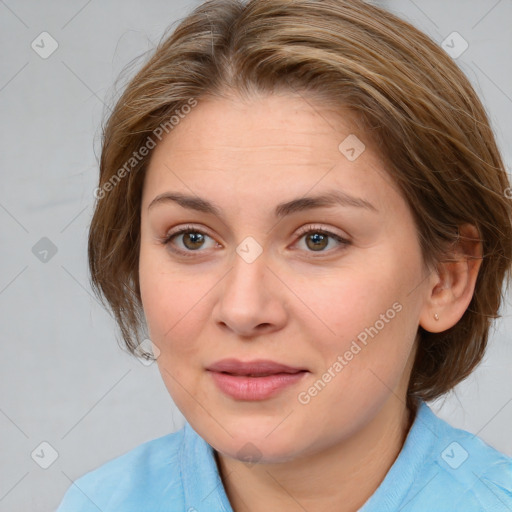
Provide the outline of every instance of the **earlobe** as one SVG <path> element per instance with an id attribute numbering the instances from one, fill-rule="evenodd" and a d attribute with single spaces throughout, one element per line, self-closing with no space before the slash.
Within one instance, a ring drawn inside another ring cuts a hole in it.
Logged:
<path id="1" fill-rule="evenodd" d="M 452 249 L 447 255 L 446 259 L 438 264 L 435 279 L 430 280 L 430 288 L 426 290 L 428 294 L 420 317 L 420 326 L 430 332 L 442 332 L 454 326 L 461 318 L 471 302 L 476 284 L 478 274 L 482 261 L 482 243 L 477 228 L 469 223 L 459 227 L 459 236 Z"/>

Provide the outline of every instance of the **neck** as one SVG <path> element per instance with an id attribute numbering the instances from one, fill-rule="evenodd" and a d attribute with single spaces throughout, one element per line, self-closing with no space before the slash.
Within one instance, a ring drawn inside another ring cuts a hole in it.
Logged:
<path id="1" fill-rule="evenodd" d="M 249 467 L 241 461 L 215 453 L 220 474 L 229 499 L 235 512 L 267 512 L 272 509 L 287 512 L 336 510 L 342 512 L 356 512 L 377 489 L 400 452 L 415 416 L 415 411 L 411 411 L 393 395 L 375 417 L 355 435 L 339 444 L 309 456 L 278 464 L 256 464 Z"/>

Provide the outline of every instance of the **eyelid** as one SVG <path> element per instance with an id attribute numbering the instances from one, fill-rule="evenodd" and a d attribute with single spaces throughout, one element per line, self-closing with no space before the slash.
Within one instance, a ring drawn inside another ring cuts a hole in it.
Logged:
<path id="1" fill-rule="evenodd" d="M 323 226 L 319 224 L 306 224 L 298 229 L 296 232 L 296 236 L 301 236 L 309 232 L 316 230 L 335 236 L 347 241 L 349 237 L 335 232 L 329 227 Z M 168 239 L 175 235 L 180 234 L 184 231 L 193 231 L 202 232 L 206 234 L 212 238 L 216 238 L 209 232 L 209 230 L 203 226 L 188 224 L 170 231 L 164 235 L 163 239 Z"/>
<path id="2" fill-rule="evenodd" d="M 190 224 L 181 225 L 171 230 L 164 235 L 163 239 L 168 239 L 175 235 L 185 232 L 189 231 L 194 232 L 198 232 L 206 234 L 212 238 L 214 238 L 212 234 L 210 233 L 208 229 L 202 226 Z"/>
<path id="3" fill-rule="evenodd" d="M 332 228 L 320 225 L 321 224 L 307 224 L 298 229 L 297 236 L 302 236 L 307 233 L 316 231 L 325 233 L 329 235 L 347 242 L 349 241 L 349 237 L 336 232 Z"/>

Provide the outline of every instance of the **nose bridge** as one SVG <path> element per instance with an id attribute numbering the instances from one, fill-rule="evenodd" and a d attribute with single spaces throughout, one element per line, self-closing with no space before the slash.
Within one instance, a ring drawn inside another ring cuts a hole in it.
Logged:
<path id="1" fill-rule="evenodd" d="M 252 237 L 246 237 L 236 248 L 233 257 L 232 264 L 232 268 L 227 277 L 224 293 L 224 298 L 228 300 L 232 298 L 238 301 L 242 301 L 245 308 L 251 306 L 244 301 L 249 300 L 253 303 L 259 303 L 265 299 L 266 293 L 267 275 L 268 256 L 264 251 L 262 246 Z"/>
<path id="2" fill-rule="evenodd" d="M 267 252 L 251 237 L 246 237 L 236 248 L 236 252 L 233 256 L 232 267 L 225 279 L 217 306 L 216 321 L 224 324 L 232 330 L 240 334 L 249 335 L 251 331 L 264 324 L 267 329 L 271 324 L 275 327 L 284 322 L 284 311 L 278 288 L 268 281 L 273 279 L 272 273 L 268 267 L 270 263 Z"/>

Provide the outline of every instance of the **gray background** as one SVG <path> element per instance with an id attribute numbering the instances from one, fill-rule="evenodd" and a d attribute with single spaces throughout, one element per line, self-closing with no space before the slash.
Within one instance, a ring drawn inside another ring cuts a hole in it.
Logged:
<path id="1" fill-rule="evenodd" d="M 168 395 L 155 364 L 146 366 L 118 347 L 115 324 L 90 293 L 86 260 L 86 237 L 94 200 L 99 150 L 100 124 L 114 93 L 112 86 L 120 71 L 137 56 L 151 49 L 169 25 L 182 17 L 199 2 L 190 0 L 112 1 L 52 1 L 0 1 L 0 46 L 2 53 L 0 80 L 1 141 L 0 240 L 2 262 L 0 270 L 1 351 L 0 362 L 0 511 L 54 511 L 71 482 L 88 471 L 146 441 L 179 429 L 184 420 Z M 459 32 L 470 46 L 456 61 L 471 80 L 489 112 L 507 166 L 511 170 L 512 110 L 512 0 L 430 1 L 392 0 L 380 3 L 428 33 L 439 44 L 453 31 Z M 512 374 L 511 313 L 509 298 L 501 320 L 496 323 L 486 358 L 473 375 L 448 396 L 429 405 L 441 416 L 456 426 L 477 434 L 494 447 L 512 456 Z M 30 46 L 43 30 L 48 32 L 60 45 L 53 54 L 44 60 Z M 58 251 L 42 262 L 31 250 L 42 237 L 47 237 Z M 59 456 L 46 470 L 39 466 L 51 463 L 52 449 L 40 443 L 47 441 Z"/>

